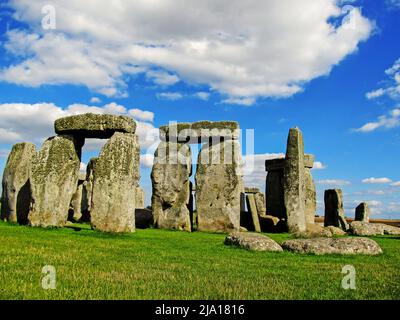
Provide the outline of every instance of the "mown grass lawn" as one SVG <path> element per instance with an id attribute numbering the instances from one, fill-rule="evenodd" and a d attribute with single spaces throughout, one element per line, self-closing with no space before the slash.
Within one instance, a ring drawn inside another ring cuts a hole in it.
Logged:
<path id="1" fill-rule="evenodd" d="M 256 253 L 225 246 L 223 242 L 225 234 L 190 233 L 150 229 L 127 235 L 113 235 L 96 232 L 85 226 L 79 232 L 69 228 L 48 230 L 12 225 L 0 222 L 0 299 L 400 299 L 400 237 L 374 237 L 385 253 L 380 256 L 307 256 L 291 253 Z M 45 264 L 55 266 L 57 273 L 57 286 L 55 290 L 45 290 L 41 288 L 42 268 Z M 343 265 L 352 264 L 356 269 L 356 290 L 344 290 L 341 286 Z M 287 234 L 270 234 L 278 243 L 290 238 Z"/>

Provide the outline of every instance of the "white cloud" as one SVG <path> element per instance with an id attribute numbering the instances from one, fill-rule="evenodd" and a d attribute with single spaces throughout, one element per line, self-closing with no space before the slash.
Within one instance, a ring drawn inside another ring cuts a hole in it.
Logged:
<path id="1" fill-rule="evenodd" d="M 143 167 L 150 168 L 153 166 L 154 155 L 152 154 L 148 154 L 142 154 L 140 157 L 140 162 Z"/>
<path id="2" fill-rule="evenodd" d="M 386 82 L 389 83 L 385 86 L 376 90 L 367 93 L 366 96 L 369 99 L 375 99 L 382 96 L 386 95 L 393 99 L 397 99 L 400 98 L 400 58 L 394 62 L 393 66 L 386 70 L 385 73 L 389 78 L 390 79 Z"/>
<path id="3" fill-rule="evenodd" d="M 344 186 L 351 185 L 351 182 L 346 180 L 336 179 L 327 179 L 323 180 L 318 180 L 316 183 L 316 184 L 328 186 Z"/>
<path id="4" fill-rule="evenodd" d="M 327 168 L 327 165 L 323 164 L 322 162 L 316 161 L 315 161 L 312 169 L 317 170 L 322 170 Z"/>
<path id="5" fill-rule="evenodd" d="M 12 144 L 25 141 L 39 144 L 48 137 L 55 135 L 54 130 L 54 121 L 58 118 L 90 112 L 100 114 L 107 113 L 119 115 L 129 115 L 129 111 L 124 106 L 114 103 L 110 103 L 100 107 L 81 104 L 73 104 L 64 109 L 57 106 L 52 103 L 24 104 L 20 103 L 12 103 L 10 104 L 0 104 L 0 143 L 8 144 Z M 142 149 L 152 147 L 158 140 L 158 131 L 151 123 L 139 121 L 136 121 L 137 125 L 136 133 L 138 134 L 140 144 Z M 87 139 L 85 146 L 85 150 L 98 150 L 104 143 L 104 141 L 93 139 Z M 138 114 L 142 116 L 142 120 L 147 117 L 149 120 L 151 112 L 144 111 L 137 109 L 133 113 Z"/>
<path id="6" fill-rule="evenodd" d="M 177 76 L 164 71 L 158 70 L 151 70 L 146 73 L 147 78 L 152 80 L 155 83 L 164 86 L 170 86 L 175 84 L 179 82 L 179 78 Z"/>
<path id="7" fill-rule="evenodd" d="M 381 178 L 380 178 L 370 177 L 372 178 L 367 178 L 362 180 L 362 183 L 369 184 L 385 184 L 390 183 L 393 181 L 390 179 L 385 177 Z"/>
<path id="8" fill-rule="evenodd" d="M 237 98 L 231 98 L 223 100 L 222 103 L 228 104 L 241 105 L 246 106 L 250 106 L 254 104 L 255 102 L 255 98 L 251 97 L 241 97 Z"/>
<path id="9" fill-rule="evenodd" d="M 10 150 L 4 149 L 0 149 L 0 159 L 5 158 L 7 158 L 10 152 Z"/>
<path id="10" fill-rule="evenodd" d="M 129 115 L 138 120 L 153 122 L 154 120 L 154 114 L 153 112 L 145 111 L 138 109 L 130 109 L 128 113 L 129 113 Z"/>
<path id="11" fill-rule="evenodd" d="M 83 162 L 81 162 L 80 167 L 80 172 L 86 172 L 87 166 L 87 164 Z"/>
<path id="12" fill-rule="evenodd" d="M 101 99 L 97 97 L 93 97 L 90 99 L 90 103 L 97 103 L 95 104 L 100 103 L 101 103 Z"/>
<path id="13" fill-rule="evenodd" d="M 357 129 L 354 129 L 354 131 L 365 133 L 371 132 L 376 130 L 380 128 L 389 129 L 395 128 L 400 126 L 400 108 L 395 108 L 388 113 L 388 115 L 383 115 L 381 116 L 375 121 L 367 123 L 361 127 Z"/>
<path id="14" fill-rule="evenodd" d="M 208 92 L 198 92 L 194 94 L 195 97 L 201 100 L 206 101 L 209 99 L 210 95 Z"/>
<path id="15" fill-rule="evenodd" d="M 17 12 L 14 16 L 30 26 L 30 31 L 9 30 L 5 46 L 8 52 L 19 57 L 18 63 L 10 65 L 0 72 L 0 78 L 9 82 L 29 86 L 70 83 L 85 86 L 97 92 L 110 96 L 126 95 L 127 82 L 131 75 L 145 74 L 158 84 L 171 85 L 180 79 L 190 84 L 204 84 L 227 97 L 226 102 L 250 104 L 260 97 L 288 97 L 302 90 L 305 83 L 320 76 L 329 74 L 332 68 L 350 54 L 356 51 L 360 42 L 368 38 L 373 28 L 372 23 L 362 15 L 359 8 L 355 8 L 344 15 L 336 0 L 272 0 L 266 1 L 252 0 L 244 1 L 238 0 L 202 1 L 188 0 L 184 2 L 176 0 L 152 1 L 145 0 L 105 1 L 101 2 L 73 0 L 11 0 L 10 4 Z M 41 29 L 41 9 L 44 4 L 54 4 L 57 12 L 57 30 L 48 33 Z M 154 70 L 162 70 L 163 74 L 154 76 Z"/>
<path id="16" fill-rule="evenodd" d="M 162 93 L 158 93 L 157 96 L 158 98 L 163 99 L 174 101 L 182 99 L 184 97 L 183 94 L 182 94 L 178 92 L 164 92 Z"/>
<path id="17" fill-rule="evenodd" d="M 400 187 L 400 181 L 399 181 L 392 183 L 391 186 L 396 187 Z"/>
<path id="18" fill-rule="evenodd" d="M 367 99 L 369 99 L 369 100 L 377 98 L 382 96 L 386 93 L 385 92 L 381 87 L 380 89 L 378 89 L 374 91 L 368 92 L 366 95 Z"/>

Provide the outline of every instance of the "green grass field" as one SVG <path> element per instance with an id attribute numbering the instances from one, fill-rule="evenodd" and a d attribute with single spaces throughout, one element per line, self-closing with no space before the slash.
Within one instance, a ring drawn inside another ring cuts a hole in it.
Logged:
<path id="1" fill-rule="evenodd" d="M 307 256 L 291 253 L 256 253 L 226 246 L 222 243 L 226 235 L 218 234 L 176 232 L 152 229 L 140 230 L 130 235 L 114 235 L 98 233 L 85 226 L 79 232 L 69 228 L 48 230 L 12 225 L 0 222 L 0 299 L 400 299 L 400 237 L 374 237 L 385 252 L 380 256 Z M 57 273 L 57 289 L 45 290 L 41 288 L 42 268 L 45 264 L 55 266 Z M 357 269 L 356 290 L 344 290 L 341 286 L 343 265 L 352 264 Z M 287 234 L 269 235 L 279 243 L 289 238 Z"/>

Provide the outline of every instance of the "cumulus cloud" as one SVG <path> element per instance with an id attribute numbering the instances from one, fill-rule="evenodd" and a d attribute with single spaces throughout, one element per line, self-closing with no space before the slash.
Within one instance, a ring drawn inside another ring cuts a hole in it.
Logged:
<path id="1" fill-rule="evenodd" d="M 400 126 L 400 108 L 396 108 L 392 110 L 386 115 L 379 116 L 377 120 L 375 121 L 369 122 L 357 129 L 354 129 L 354 131 L 364 133 L 366 133 L 374 131 L 380 128 L 389 129 L 395 128 Z"/>
<path id="2" fill-rule="evenodd" d="M 312 169 L 317 170 L 322 170 L 327 168 L 327 165 L 326 165 L 319 161 L 315 161 Z"/>
<path id="3" fill-rule="evenodd" d="M 336 0 L 281 0 L 257 1 L 225 0 L 181 1 L 175 0 L 153 1 L 144 0 L 104 1 L 98 6 L 94 1 L 66 0 L 10 0 L 9 4 L 15 11 L 15 18 L 29 25 L 30 29 L 8 31 L 5 46 L 8 53 L 18 57 L 18 62 L 6 66 L 0 73 L 0 78 L 5 81 L 28 86 L 53 85 L 69 83 L 86 86 L 95 91 L 108 96 L 126 95 L 127 81 L 137 74 L 143 74 L 158 85 L 171 85 L 181 80 L 191 84 L 203 84 L 226 97 L 225 102 L 248 105 L 254 103 L 258 97 L 288 97 L 302 90 L 305 83 L 317 77 L 328 74 L 332 68 L 350 54 L 356 51 L 360 42 L 368 38 L 373 28 L 372 23 L 362 15 L 360 9 L 355 7 L 344 13 Z M 41 29 L 42 5 L 54 5 L 57 13 L 57 29 L 49 32 Z"/>
<path id="4" fill-rule="evenodd" d="M 386 70 L 385 73 L 388 77 L 388 80 L 386 81 L 387 85 L 381 88 L 372 91 L 367 93 L 366 96 L 369 99 L 375 99 L 380 97 L 386 95 L 393 99 L 397 99 L 400 98 L 400 58 L 394 62 L 393 66 Z"/>
<path id="5" fill-rule="evenodd" d="M 384 184 L 391 183 L 392 181 L 391 179 L 384 177 L 380 178 L 370 177 L 372 178 L 367 178 L 362 180 L 362 183 L 369 184 Z"/>
<path id="6" fill-rule="evenodd" d="M 320 180 L 316 181 L 316 184 L 328 186 L 344 186 L 351 185 L 351 182 L 346 180 L 336 179 L 327 179 L 323 180 Z"/>
<path id="7" fill-rule="evenodd" d="M 158 93 L 157 96 L 160 99 L 164 99 L 174 101 L 182 99 L 184 96 L 184 95 L 178 92 L 165 92 L 161 93 Z"/>
<path id="8" fill-rule="evenodd" d="M 392 183 L 391 186 L 396 187 L 400 187 L 400 181 L 399 181 Z"/>
<path id="9" fill-rule="evenodd" d="M 124 106 L 114 103 L 110 103 L 100 107 L 81 104 L 70 104 L 67 108 L 63 109 L 52 103 L 24 104 L 20 103 L 11 103 L 9 104 L 0 104 L 0 143 L 7 144 L 11 144 L 25 141 L 39 144 L 46 138 L 54 135 L 54 121 L 61 117 L 80 114 L 89 112 L 100 114 L 107 113 L 119 115 L 129 115 L 134 116 Z M 142 148 L 148 148 L 154 145 L 158 140 L 158 132 L 150 122 L 137 121 L 137 133 L 139 138 L 139 142 Z M 91 139 L 87 139 L 86 150 L 97 150 L 104 144 L 104 140 Z M 153 113 L 136 109 L 132 113 L 138 115 L 141 120 L 149 120 L 154 118 Z"/>

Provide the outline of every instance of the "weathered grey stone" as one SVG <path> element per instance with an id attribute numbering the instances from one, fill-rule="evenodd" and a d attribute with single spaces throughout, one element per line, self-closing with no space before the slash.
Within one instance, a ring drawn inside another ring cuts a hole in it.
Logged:
<path id="1" fill-rule="evenodd" d="M 172 123 L 165 126 L 161 126 L 159 130 L 160 134 L 160 140 L 182 143 L 182 142 L 191 143 L 205 142 L 205 139 L 213 138 L 217 139 L 222 138 L 226 140 L 234 139 L 237 140 L 240 135 L 239 123 L 232 121 L 221 121 L 217 122 L 205 121 L 198 121 L 200 122 L 188 123 Z"/>
<path id="2" fill-rule="evenodd" d="M 265 193 L 266 197 L 266 213 L 273 216 L 277 217 L 281 219 L 286 219 L 286 209 L 284 201 L 283 175 L 283 170 L 278 171 L 268 171 L 266 182 L 266 189 Z"/>
<path id="3" fill-rule="evenodd" d="M 80 171 L 78 178 L 78 185 L 76 190 L 72 197 L 68 216 L 68 220 L 71 221 L 80 221 L 82 217 L 82 212 L 83 190 L 83 185 L 86 180 L 86 174 L 81 172 Z"/>
<path id="4" fill-rule="evenodd" d="M 354 221 L 350 223 L 350 231 L 353 235 L 362 236 L 370 236 L 385 235 L 383 234 L 390 235 L 400 235 L 400 228 L 392 226 L 386 224 L 376 223 L 370 223 L 363 221 Z"/>
<path id="5" fill-rule="evenodd" d="M 95 157 L 90 159 L 87 165 L 86 172 L 86 177 L 84 183 L 83 181 L 82 199 L 82 203 L 81 210 L 82 214 L 81 219 L 82 222 L 90 222 L 90 215 L 92 198 L 93 188 L 93 184 L 95 165 L 98 158 L 96 157 Z"/>
<path id="6" fill-rule="evenodd" d="M 135 195 L 136 199 L 135 201 L 136 205 L 135 204 L 136 209 L 144 209 L 145 207 L 145 195 L 143 187 L 137 186 Z"/>
<path id="7" fill-rule="evenodd" d="M 227 236 L 224 243 L 227 245 L 237 246 L 238 247 L 253 251 L 262 251 L 279 252 L 283 251 L 280 245 L 270 238 L 264 235 L 259 234 L 255 233 L 239 232 L 235 232 Z"/>
<path id="8" fill-rule="evenodd" d="M 344 215 L 343 202 L 342 189 L 331 189 L 329 190 L 325 190 L 324 199 L 325 205 L 325 209 L 324 226 L 331 226 L 338 227 L 346 231 L 349 229 L 348 223 L 347 223 Z"/>
<path id="9" fill-rule="evenodd" d="M 129 133 L 134 134 L 136 129 L 136 123 L 132 118 L 125 116 L 119 116 L 107 114 L 99 114 L 87 113 L 85 114 L 81 114 L 58 119 L 55 122 L 55 133 L 60 134 L 76 135 L 85 138 L 94 138 L 107 139 L 113 136 L 115 132 Z"/>
<path id="10" fill-rule="evenodd" d="M 356 207 L 355 212 L 355 221 L 358 221 L 369 222 L 369 216 L 370 212 L 368 204 L 365 202 L 363 202 Z"/>
<path id="11" fill-rule="evenodd" d="M 266 215 L 266 211 L 265 200 L 264 194 L 261 192 L 259 192 L 254 194 L 256 204 L 258 215 Z"/>
<path id="12" fill-rule="evenodd" d="M 287 143 L 286 158 L 283 183 L 284 187 L 284 197 L 286 210 L 288 230 L 292 233 L 306 231 L 305 206 L 305 183 L 304 178 L 305 174 L 304 157 L 304 145 L 301 131 L 297 128 L 290 129 Z"/>
<path id="13" fill-rule="evenodd" d="M 304 157 L 304 164 L 305 168 L 312 169 L 314 164 L 314 159 L 315 159 L 314 155 L 310 154 L 305 154 Z"/>
<path id="14" fill-rule="evenodd" d="M 373 240 L 366 238 L 358 238 L 352 237 L 350 238 L 326 238 L 304 239 L 289 240 L 284 242 L 281 247 L 285 250 L 305 254 L 313 254 L 318 255 L 333 254 L 350 255 L 354 254 L 377 255 L 382 253 L 380 246 Z"/>
<path id="15" fill-rule="evenodd" d="M 100 231 L 118 233 L 135 231 L 135 193 L 139 178 L 138 173 L 140 148 L 136 135 L 126 133 L 116 132 L 102 149 L 95 165 L 93 187 L 91 215 L 91 222 L 92 228 Z"/>
<path id="16" fill-rule="evenodd" d="M 235 231 L 239 230 L 240 224 L 240 194 L 243 189 L 243 185 L 241 169 L 241 152 L 239 142 L 235 140 L 230 140 L 211 145 L 204 144 L 199 154 L 196 176 L 196 200 L 198 223 L 198 229 L 202 231 L 220 232 Z"/>
<path id="17" fill-rule="evenodd" d="M 304 176 L 305 190 L 305 213 L 306 223 L 311 224 L 315 223 L 315 216 L 317 207 L 316 196 L 316 188 L 311 174 L 311 170 L 309 168 L 305 168 Z"/>
<path id="18" fill-rule="evenodd" d="M 32 160 L 36 152 L 35 145 L 28 143 L 18 143 L 13 146 L 6 163 L 3 175 L 2 186 L 2 192 L 1 219 L 12 222 L 17 222 L 21 224 L 26 224 L 29 210 L 31 196 L 30 187 L 30 176 Z"/>
<path id="19" fill-rule="evenodd" d="M 269 172 L 274 171 L 284 170 L 285 166 L 285 158 L 276 158 L 274 159 L 267 159 L 265 162 L 265 170 Z"/>
<path id="20" fill-rule="evenodd" d="M 258 214 L 255 198 L 254 194 L 249 194 L 246 196 L 248 211 L 250 212 L 255 233 L 256 232 L 261 232 L 261 229 Z"/>
<path id="21" fill-rule="evenodd" d="M 156 227 L 160 228 L 182 230 L 190 232 L 192 229 L 189 206 L 191 191 L 189 178 L 191 174 L 191 169 L 192 165 L 191 158 L 191 151 L 189 145 L 180 143 L 166 142 L 161 141 L 155 153 L 153 168 L 151 174 L 153 190 L 152 195 L 152 208 Z"/>
<path id="22" fill-rule="evenodd" d="M 261 192 L 259 188 L 255 187 L 245 187 L 244 190 L 245 193 L 249 193 L 254 194 L 259 193 Z"/>
<path id="23" fill-rule="evenodd" d="M 324 227 L 318 224 L 312 223 L 307 223 L 307 230 L 304 232 L 299 232 L 294 235 L 298 238 L 314 238 L 325 237 L 342 236 L 347 234 L 346 232 L 339 228 L 333 227 L 334 226 Z"/>
<path id="24" fill-rule="evenodd" d="M 71 136 L 56 136 L 45 141 L 41 149 L 34 158 L 32 162 L 31 177 L 31 186 L 32 194 L 30 211 L 28 216 L 29 224 L 33 226 L 46 227 L 63 227 L 67 221 L 68 217 L 68 210 L 73 195 L 76 190 L 78 181 L 80 162 L 76 149 L 76 140 Z"/>

